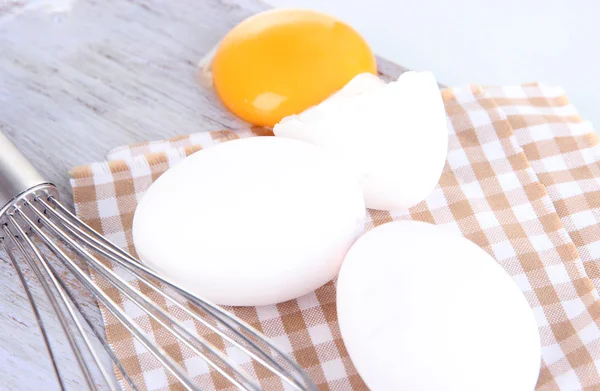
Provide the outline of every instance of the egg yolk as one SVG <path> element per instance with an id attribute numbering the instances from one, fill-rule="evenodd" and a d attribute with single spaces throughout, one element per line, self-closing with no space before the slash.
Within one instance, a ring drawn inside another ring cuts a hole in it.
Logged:
<path id="1" fill-rule="evenodd" d="M 212 63 L 213 80 L 216 91 L 225 106 L 239 117 L 255 125 L 272 126 L 288 115 L 299 113 L 319 103 L 340 89 L 356 75 L 365 72 L 376 73 L 376 60 L 366 41 L 350 26 L 328 15 L 308 10 L 273 10 L 258 14 L 245 20 L 231 30 L 220 43 Z"/>

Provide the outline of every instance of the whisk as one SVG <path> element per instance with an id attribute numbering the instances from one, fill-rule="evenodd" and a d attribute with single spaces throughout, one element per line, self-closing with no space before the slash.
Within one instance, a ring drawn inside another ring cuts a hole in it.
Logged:
<path id="1" fill-rule="evenodd" d="M 0 246 L 8 256 L 19 277 L 37 320 L 60 388 L 65 389 L 64 383 L 36 302 L 22 268 L 22 262 L 26 263 L 39 282 L 57 317 L 89 389 L 99 390 L 98 377 L 111 390 L 118 390 L 111 376 L 113 372 L 103 364 L 94 341 L 98 340 L 121 375 L 122 380 L 135 390 L 139 389 L 108 344 L 101 331 L 96 328 L 82 309 L 70 287 L 56 268 L 61 263 L 125 329 L 187 390 L 200 390 L 199 386 L 161 347 L 144 334 L 143 330 L 98 284 L 89 271 L 111 283 L 111 287 L 132 302 L 192 352 L 202 359 L 232 385 L 241 390 L 261 390 L 259 383 L 240 366 L 206 339 L 197 336 L 129 281 L 107 266 L 107 262 L 118 265 L 138 279 L 138 285 L 179 309 L 280 379 L 286 390 L 316 390 L 315 386 L 297 364 L 256 330 L 225 310 L 189 292 L 155 273 L 126 252 L 114 245 L 79 219 L 60 202 L 57 187 L 42 178 L 39 173 L 0 131 Z M 84 326 L 84 321 L 96 338 L 92 338 Z"/>

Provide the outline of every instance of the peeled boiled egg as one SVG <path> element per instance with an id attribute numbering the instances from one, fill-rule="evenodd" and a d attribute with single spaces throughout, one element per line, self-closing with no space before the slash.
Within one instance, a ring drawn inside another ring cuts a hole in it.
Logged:
<path id="1" fill-rule="evenodd" d="M 322 101 L 341 88 L 358 74 L 366 72 L 376 73 L 375 57 L 365 40 L 349 25 L 328 15 L 315 11 L 295 9 L 278 9 L 260 13 L 245 20 L 231 30 L 219 44 L 212 62 L 213 83 L 217 93 L 226 107 L 239 117 L 255 125 L 272 126 L 286 116 L 298 113 Z"/>
<path id="2" fill-rule="evenodd" d="M 275 126 L 273 130 L 276 136 L 304 140 L 320 147 L 328 153 L 341 159 L 354 171 L 361 185 L 367 207 L 375 209 L 388 210 L 410 207 L 425 199 L 437 185 L 445 164 L 448 144 L 448 133 L 444 105 L 435 79 L 430 72 L 405 72 L 397 81 L 387 84 L 372 74 L 359 74 L 342 89 L 323 102 L 299 114 L 286 117 Z"/>
<path id="3" fill-rule="evenodd" d="M 422 222 L 399 221 L 382 225 L 368 232 L 355 242 L 345 258 L 337 283 L 337 305 L 341 335 L 353 363 L 368 387 L 374 391 L 403 390 L 436 391 L 534 391 L 540 370 L 541 360 L 540 340 L 536 320 L 522 292 L 498 263 L 480 247 L 446 229 Z"/>
<path id="4" fill-rule="evenodd" d="M 257 137 L 231 141 L 199 151 L 167 171 L 152 184 L 138 205 L 133 222 L 133 239 L 137 253 L 143 262 L 170 280 L 195 293 L 218 304 L 242 306 L 266 305 L 290 300 L 310 292 L 334 278 L 347 251 L 363 230 L 366 211 L 361 191 L 355 178 L 338 162 L 313 145 L 301 141 L 271 137 Z"/>

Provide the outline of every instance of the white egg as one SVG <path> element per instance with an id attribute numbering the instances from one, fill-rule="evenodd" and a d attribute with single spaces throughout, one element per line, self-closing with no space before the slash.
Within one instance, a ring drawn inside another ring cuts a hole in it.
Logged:
<path id="1" fill-rule="evenodd" d="M 300 114 L 287 117 L 275 126 L 273 130 L 276 136 L 305 140 L 325 149 L 328 153 L 343 159 L 355 172 L 360 182 L 367 208 L 390 210 L 410 207 L 425 199 L 437 185 L 446 160 L 448 141 L 447 123 L 444 106 L 438 86 L 432 74 L 428 72 L 406 72 L 395 82 L 386 84 L 374 75 L 360 74 L 340 91 L 322 103 Z"/>
<path id="2" fill-rule="evenodd" d="M 218 304 L 247 306 L 269 304 L 286 301 L 308 293 L 329 281 L 337 274 L 342 260 L 350 246 L 363 231 L 365 214 L 364 202 L 356 178 L 335 160 L 316 147 L 301 141 L 271 137 L 258 137 L 231 141 L 197 152 L 167 171 L 149 188 L 137 208 L 133 223 L 133 238 L 137 252 L 142 261 L 169 279 L 187 289 Z"/>
<path id="3" fill-rule="evenodd" d="M 446 229 L 421 222 L 399 221 L 380 226 L 366 233 L 350 249 L 340 271 L 337 287 L 337 306 L 341 334 L 350 356 L 360 375 L 372 391 L 402 390 L 437 391 L 533 391 L 539 374 L 541 361 L 540 341 L 535 318 L 524 296 L 510 277 L 495 260 L 475 244 Z"/>

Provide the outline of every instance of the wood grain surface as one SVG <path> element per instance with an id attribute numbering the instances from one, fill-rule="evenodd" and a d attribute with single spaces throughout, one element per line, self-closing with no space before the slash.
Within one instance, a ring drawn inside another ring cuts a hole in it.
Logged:
<path id="1" fill-rule="evenodd" d="M 210 89 L 200 87 L 195 81 L 198 63 L 230 28 L 243 19 L 267 7 L 256 0 L 76 0 L 0 0 L 0 128 L 50 181 L 56 183 L 66 204 L 72 204 L 67 172 L 75 165 L 102 160 L 109 149 L 131 143 L 202 131 L 241 127 L 246 125 L 225 111 Z M 7 260 L 0 260 L 0 391 L 59 390 L 34 317 L 14 270 Z M 55 336 L 54 345 L 68 389 L 83 390 L 85 386 L 66 342 L 47 302 L 42 302 L 40 308 L 50 334 Z M 380 72 L 389 77 L 397 77 L 405 69 L 379 58 Z M 98 326 L 102 326 L 101 317 L 92 300 L 85 299 L 86 311 Z M 42 297 L 39 286 L 27 270 L 36 297 Z"/>

